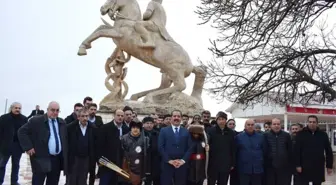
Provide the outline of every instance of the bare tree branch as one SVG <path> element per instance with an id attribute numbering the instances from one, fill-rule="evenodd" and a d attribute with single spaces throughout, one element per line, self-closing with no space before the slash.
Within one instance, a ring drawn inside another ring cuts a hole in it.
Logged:
<path id="1" fill-rule="evenodd" d="M 324 102 L 336 100 L 336 69 L 335 65 L 336 51 L 336 41 L 333 29 L 328 31 L 327 24 L 323 21 L 320 26 L 316 20 L 323 14 L 335 6 L 336 0 L 281 0 L 277 1 L 261 0 L 228 0 L 224 1 L 202 0 L 202 4 L 196 12 L 203 22 L 200 24 L 206 24 L 210 22 L 212 27 L 216 28 L 219 32 L 219 37 L 211 42 L 212 46 L 210 50 L 215 58 L 210 61 L 199 61 L 207 67 L 208 75 L 207 83 L 211 83 L 211 87 L 206 89 L 220 100 L 227 99 L 230 101 L 242 103 L 248 105 L 267 100 L 279 103 L 286 103 L 293 102 L 308 103 L 312 101 Z M 222 57 L 222 61 L 217 60 Z"/>

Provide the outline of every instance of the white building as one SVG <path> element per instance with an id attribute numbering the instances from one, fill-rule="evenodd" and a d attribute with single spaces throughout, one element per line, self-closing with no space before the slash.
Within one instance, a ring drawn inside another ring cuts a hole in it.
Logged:
<path id="1" fill-rule="evenodd" d="M 288 131 L 289 127 L 292 123 L 299 123 L 306 124 L 307 116 L 310 115 L 316 115 L 319 119 L 319 128 L 327 132 L 330 138 L 333 148 L 334 152 L 336 152 L 336 104 L 331 104 L 323 105 L 313 104 L 304 106 L 299 104 L 289 104 L 285 106 L 281 106 L 273 103 L 264 103 L 256 104 L 252 107 L 246 107 L 242 105 L 234 103 L 225 111 L 228 112 L 232 115 L 233 118 L 250 119 L 254 119 L 256 123 L 263 123 L 267 121 L 271 121 L 273 118 L 277 118 L 281 120 L 284 124 L 284 130 Z"/>

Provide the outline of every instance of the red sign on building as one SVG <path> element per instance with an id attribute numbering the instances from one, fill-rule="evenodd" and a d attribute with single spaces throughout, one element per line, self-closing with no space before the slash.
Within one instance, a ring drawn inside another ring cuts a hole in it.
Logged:
<path id="1" fill-rule="evenodd" d="M 287 112 L 295 113 L 310 114 L 318 114 L 331 115 L 335 115 L 336 117 L 336 109 L 322 109 L 316 108 L 300 107 L 287 105 L 286 108 Z"/>

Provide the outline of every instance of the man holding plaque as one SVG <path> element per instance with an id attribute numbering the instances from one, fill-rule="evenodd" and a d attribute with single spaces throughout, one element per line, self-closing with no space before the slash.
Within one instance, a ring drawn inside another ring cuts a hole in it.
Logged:
<path id="1" fill-rule="evenodd" d="M 123 119 L 124 112 L 119 109 L 115 111 L 114 120 L 108 123 L 101 126 L 98 130 L 99 133 L 97 134 L 98 138 L 96 151 L 98 160 L 103 157 L 118 166 L 121 166 L 120 161 L 120 156 L 122 153 L 121 148 L 120 137 L 123 131 L 121 127 Z M 104 166 L 100 166 L 100 185 L 114 185 L 118 183 L 118 178 L 116 172 Z"/>

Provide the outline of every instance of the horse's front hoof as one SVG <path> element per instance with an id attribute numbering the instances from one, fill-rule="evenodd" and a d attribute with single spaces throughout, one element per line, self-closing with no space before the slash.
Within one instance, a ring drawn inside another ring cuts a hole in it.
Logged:
<path id="1" fill-rule="evenodd" d="M 80 56 L 88 55 L 87 54 L 87 52 L 85 48 L 84 47 L 80 47 L 77 54 Z"/>

